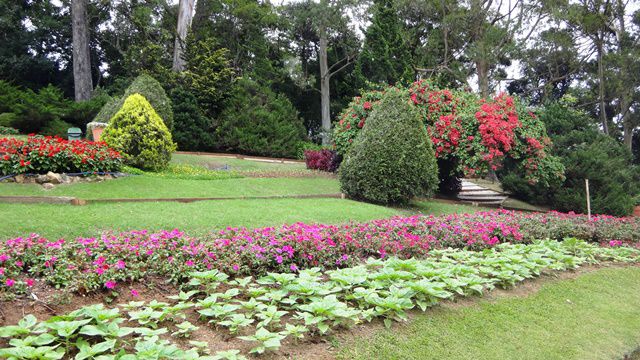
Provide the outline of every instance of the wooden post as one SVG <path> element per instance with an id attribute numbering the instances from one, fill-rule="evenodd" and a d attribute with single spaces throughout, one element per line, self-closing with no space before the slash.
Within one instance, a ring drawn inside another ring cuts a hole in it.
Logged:
<path id="1" fill-rule="evenodd" d="M 588 215 L 588 219 L 591 220 L 591 216 L 590 199 L 589 184 L 589 180 L 587 179 L 585 179 L 586 195 L 587 205 Z"/>

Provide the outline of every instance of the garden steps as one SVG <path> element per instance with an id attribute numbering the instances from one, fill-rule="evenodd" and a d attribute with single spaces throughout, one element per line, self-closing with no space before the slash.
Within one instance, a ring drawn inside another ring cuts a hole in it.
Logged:
<path id="1" fill-rule="evenodd" d="M 458 193 L 457 198 L 462 201 L 480 205 L 503 205 L 501 204 L 509 198 L 507 194 L 486 188 L 475 183 L 469 179 L 462 179 L 461 184 L 461 191 Z"/>

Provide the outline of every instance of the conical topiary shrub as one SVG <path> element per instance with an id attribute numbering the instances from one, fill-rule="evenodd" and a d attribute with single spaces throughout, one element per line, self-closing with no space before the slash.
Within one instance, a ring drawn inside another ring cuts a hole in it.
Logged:
<path id="1" fill-rule="evenodd" d="M 141 94 L 133 94 L 126 99 L 122 107 L 114 116 L 102 134 L 102 140 L 110 146 L 123 154 L 126 164 L 142 169 L 156 171 L 166 168 L 171 158 L 172 152 L 176 150 L 176 146 L 167 127 L 148 101 Z"/>
<path id="2" fill-rule="evenodd" d="M 367 119 L 367 126 L 363 128 L 348 152 L 339 172 L 342 191 L 352 198 L 383 204 L 392 204 L 405 203 L 415 196 L 430 196 L 438 186 L 438 172 L 434 151 L 426 130 L 416 110 L 408 101 L 408 95 L 402 90 L 391 88 L 382 97 L 381 102 Z"/>

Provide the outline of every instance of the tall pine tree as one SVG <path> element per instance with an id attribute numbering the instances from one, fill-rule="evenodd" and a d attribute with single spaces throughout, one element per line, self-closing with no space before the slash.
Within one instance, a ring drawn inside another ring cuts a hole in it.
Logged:
<path id="1" fill-rule="evenodd" d="M 364 45 L 356 66 L 362 85 L 366 80 L 375 83 L 391 84 L 411 82 L 414 78 L 411 53 L 403 35 L 403 27 L 399 17 L 393 0 L 374 0 L 372 11 L 373 15 L 371 22 L 365 33 Z"/>

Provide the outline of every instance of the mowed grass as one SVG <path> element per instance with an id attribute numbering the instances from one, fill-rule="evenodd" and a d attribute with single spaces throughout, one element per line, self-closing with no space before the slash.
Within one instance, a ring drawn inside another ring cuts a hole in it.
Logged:
<path id="1" fill-rule="evenodd" d="M 314 178 L 244 178 L 213 180 L 209 181 L 165 178 L 151 176 L 139 175 L 100 182 L 67 184 L 57 186 L 51 190 L 45 190 L 38 184 L 28 184 L 0 183 L 0 195 L 47 196 L 69 196 L 84 199 L 129 198 L 175 198 L 266 196 L 340 193 L 338 180 L 320 177 Z"/>
<path id="2" fill-rule="evenodd" d="M 0 240 L 36 233 L 49 238 L 85 236 L 95 236 L 106 230 L 122 231 L 139 229 L 160 230 L 177 228 L 191 235 L 200 235 L 229 226 L 242 226 L 251 227 L 274 226 L 295 222 L 340 223 L 351 221 L 363 221 L 403 214 L 401 210 L 347 200 L 335 199 L 271 199 L 267 200 L 238 200 L 204 201 L 189 203 L 161 202 L 137 203 L 101 203 L 82 206 L 39 204 L 0 204 Z"/>
<path id="3" fill-rule="evenodd" d="M 303 171 L 307 168 L 304 163 L 287 163 L 271 162 L 251 160 L 247 160 L 235 158 L 204 155 L 178 154 L 172 154 L 172 163 L 182 164 L 197 165 L 212 168 L 219 168 L 227 165 L 230 170 L 242 172 L 256 172 L 263 171 L 276 172 L 281 171 L 285 172 L 296 171 Z"/>
<path id="4" fill-rule="evenodd" d="M 344 344 L 339 357 L 343 359 L 584 359 L 619 359 L 640 347 L 640 267 L 607 268 L 584 274 L 575 279 L 549 282 L 537 292 L 525 297 L 505 297 L 493 302 L 482 300 L 477 305 L 455 308 L 436 307 L 418 316 L 406 326 L 395 325 L 391 329 L 381 331 L 370 337 L 355 339 Z"/>

